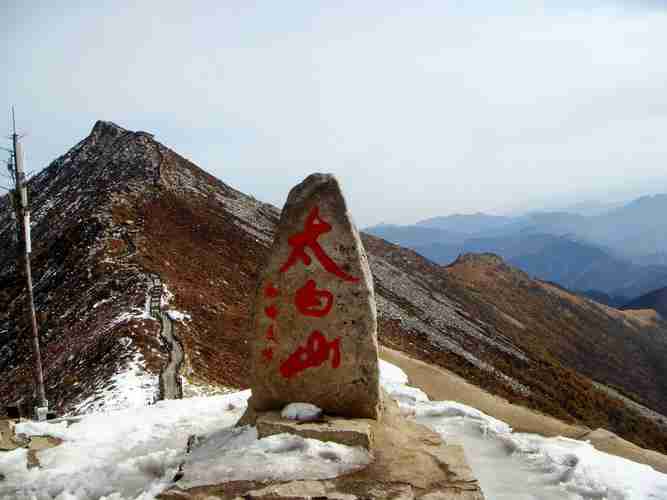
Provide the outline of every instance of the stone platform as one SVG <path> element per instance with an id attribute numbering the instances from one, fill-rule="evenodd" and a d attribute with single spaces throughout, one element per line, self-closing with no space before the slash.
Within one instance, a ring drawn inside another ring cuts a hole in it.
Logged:
<path id="1" fill-rule="evenodd" d="M 328 442 L 334 442 L 349 446 L 360 446 L 368 450 L 372 450 L 374 421 L 367 419 L 348 419 L 324 416 L 321 421 L 313 422 L 301 422 L 282 418 L 279 412 L 266 412 L 258 415 L 257 419 L 255 424 L 260 438 L 283 433 L 288 433 L 307 438 Z"/>
<path id="2" fill-rule="evenodd" d="M 260 436 L 288 432 L 311 438 L 361 445 L 368 442 L 374 460 L 364 469 L 332 479 L 320 480 L 297 480 L 284 482 L 232 481 L 220 484 L 181 489 L 176 485 L 158 497 L 167 500 L 258 499 L 272 500 L 321 499 L 362 500 L 368 499 L 433 500 L 484 500 L 478 483 L 466 461 L 462 446 L 445 443 L 438 434 L 423 426 L 400 416 L 394 402 L 385 405 L 385 412 L 380 420 L 351 419 L 326 419 L 322 422 L 303 424 L 292 421 L 286 423 L 275 411 L 257 415 L 256 422 Z M 184 478 L 197 473 L 186 466 L 182 470 Z"/>

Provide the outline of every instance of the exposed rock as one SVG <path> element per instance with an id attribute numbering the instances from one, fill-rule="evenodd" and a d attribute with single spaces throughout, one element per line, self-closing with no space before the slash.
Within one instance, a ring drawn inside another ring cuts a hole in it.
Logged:
<path id="1" fill-rule="evenodd" d="M 46 449 L 53 448 L 61 444 L 62 440 L 58 438 L 50 436 L 32 436 L 28 445 L 27 462 L 28 468 L 40 467 L 40 463 L 37 454 L 41 451 Z"/>
<path id="2" fill-rule="evenodd" d="M 300 422 L 282 418 L 279 412 L 266 412 L 260 414 L 256 421 L 257 432 L 260 438 L 283 433 L 288 433 L 322 441 L 333 442 L 349 446 L 360 446 L 370 450 L 372 447 L 373 437 L 371 425 L 372 420 L 366 419 L 347 419 L 324 416 L 321 422 Z"/>
<path id="3" fill-rule="evenodd" d="M 292 189 L 283 210 L 272 249 L 260 279 L 255 303 L 252 375 L 252 397 L 249 406 L 261 411 L 281 409 L 284 405 L 298 400 L 315 404 L 328 414 L 356 418 L 378 418 L 380 409 L 376 304 L 368 261 L 357 230 L 348 212 L 345 200 L 336 179 L 332 175 L 314 174 Z"/>
<path id="4" fill-rule="evenodd" d="M 7 419 L 0 419 L 0 451 L 10 451 L 18 448 L 22 446 L 22 445 L 16 438 L 14 431 L 14 425 L 12 421 Z"/>
<path id="5" fill-rule="evenodd" d="M 246 492 L 243 497 L 235 497 L 239 499 L 246 498 L 280 499 L 282 500 L 288 499 L 292 500 L 303 499 L 314 499 L 314 498 L 338 500 L 354 500 L 358 497 L 354 495 L 338 492 L 333 488 L 329 481 L 293 481 L 289 482 L 273 485 Z"/>

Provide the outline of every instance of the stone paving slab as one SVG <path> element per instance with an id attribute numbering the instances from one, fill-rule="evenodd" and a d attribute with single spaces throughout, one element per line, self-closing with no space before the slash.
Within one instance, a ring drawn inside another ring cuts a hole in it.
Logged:
<path id="1" fill-rule="evenodd" d="M 373 442 L 372 420 L 366 419 L 347 419 L 324 416 L 321 422 L 300 422 L 282 418 L 279 412 L 266 412 L 258 415 L 256 425 L 260 438 L 283 433 L 298 435 L 304 438 L 316 439 L 321 441 L 332 442 L 349 446 L 360 446 L 370 450 Z"/>

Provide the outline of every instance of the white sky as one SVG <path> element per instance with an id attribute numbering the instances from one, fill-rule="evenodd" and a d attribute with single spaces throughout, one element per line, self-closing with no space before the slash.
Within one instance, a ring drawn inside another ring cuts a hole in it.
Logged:
<path id="1" fill-rule="evenodd" d="M 97 119 L 111 120 L 129 129 L 153 131 L 157 139 L 238 189 L 280 206 L 291 186 L 315 170 L 339 175 L 358 224 L 364 226 L 382 221 L 405 223 L 447 213 L 480 211 L 497 212 L 667 191 L 667 1 L 505 2 L 501 10 L 497 2 L 291 1 L 280 2 L 214 1 L 182 2 L 40 2 L 5 0 L 0 4 L 3 50 L 0 55 L 2 110 L 16 104 L 20 129 L 29 133 L 25 142 L 29 167 L 38 170 L 84 137 Z M 8 130 L 8 118 L 0 127 Z"/>

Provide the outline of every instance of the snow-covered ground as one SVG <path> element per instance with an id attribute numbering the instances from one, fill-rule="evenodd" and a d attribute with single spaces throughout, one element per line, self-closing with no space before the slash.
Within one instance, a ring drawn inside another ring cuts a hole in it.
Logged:
<path id="1" fill-rule="evenodd" d="M 172 321 L 181 321 L 190 320 L 191 316 L 187 314 L 181 312 L 177 310 L 169 309 L 171 310 L 167 310 L 167 314 Z"/>
<path id="2" fill-rule="evenodd" d="M 158 389 L 158 378 L 146 370 L 142 353 L 135 352 L 134 356 L 123 368 L 110 379 L 108 384 L 94 395 L 76 405 L 71 414 L 80 415 L 94 413 L 102 411 L 106 412 L 124 409 L 137 408 L 143 408 L 153 402 L 157 395 Z"/>
<path id="3" fill-rule="evenodd" d="M 192 479 L 203 485 L 213 477 L 221 479 L 263 479 L 305 477 L 316 478 L 330 477 L 361 466 L 369 459 L 365 450 L 284 435 L 258 440 L 254 428 L 231 428 L 243 412 L 250 393 L 245 391 L 231 394 L 160 402 L 152 406 L 84 416 L 80 421 L 67 427 L 66 423 L 23 423 L 16 428 L 19 433 L 54 436 L 64 440 L 60 446 L 38 453 L 42 468 L 26 469 L 26 450 L 0 453 L 0 472 L 5 478 L 0 484 L 0 498 L 78 500 L 105 498 L 109 500 L 134 499 L 148 500 L 167 487 L 183 458 L 188 436 L 194 434 L 208 437 L 188 459 L 212 474 Z M 508 425 L 467 406 L 454 402 L 431 402 L 422 391 L 408 386 L 405 374 L 395 366 L 381 362 L 382 385 L 399 403 L 404 414 L 409 415 L 443 435 L 447 440 L 461 443 L 488 500 L 566 499 L 601 500 L 667 499 L 667 476 L 645 466 L 599 452 L 587 443 L 564 438 L 545 438 L 537 435 L 513 433 Z"/>
<path id="4" fill-rule="evenodd" d="M 393 398 L 399 402 L 402 412 L 438 432 L 448 441 L 462 443 L 469 463 L 479 481 L 487 500 L 527 500 L 531 499 L 594 500 L 618 500 L 667 499 L 667 475 L 657 472 L 650 467 L 598 451 L 589 443 L 562 437 L 548 438 L 534 434 L 514 433 L 509 425 L 468 406 L 451 401 L 431 402 L 421 390 L 406 385 L 407 376 L 397 367 L 381 361 L 382 372 L 391 378 L 382 384 Z"/>
<path id="5" fill-rule="evenodd" d="M 184 458 L 188 439 L 192 434 L 204 437 L 203 444 L 188 458 L 202 474 L 188 478 L 189 486 L 241 479 L 285 479 L 296 478 L 319 479 L 330 478 L 369 464 L 370 457 L 365 450 L 283 434 L 259 440 L 253 427 L 232 428 L 245 409 L 250 390 L 226 395 L 165 401 L 150 406 L 84 416 L 68 427 L 66 422 L 54 423 L 25 422 L 17 425 L 16 432 L 28 435 L 49 435 L 64 440 L 60 446 L 39 452 L 40 468 L 26 469 L 27 453 L 22 449 L 0 454 L 0 472 L 5 478 L 0 484 L 0 498 L 26 500 L 151 499 L 170 484 Z"/>

